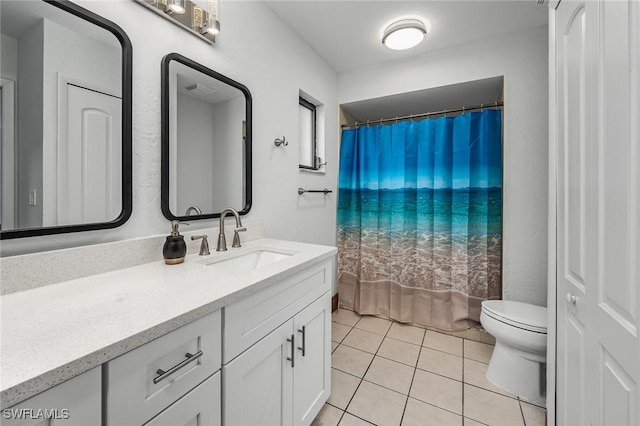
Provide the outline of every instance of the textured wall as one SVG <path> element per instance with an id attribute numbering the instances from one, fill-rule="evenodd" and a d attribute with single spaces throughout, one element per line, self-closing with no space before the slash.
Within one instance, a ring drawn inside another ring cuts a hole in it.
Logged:
<path id="1" fill-rule="evenodd" d="M 339 104 L 498 76 L 504 76 L 504 160 L 503 251 L 503 297 L 507 299 L 546 305 L 547 255 L 547 194 L 548 76 L 548 36 L 546 26 L 534 30 L 481 40 L 465 45 L 439 51 L 410 60 L 370 67 L 341 74 L 338 78 Z"/>
<path id="2" fill-rule="evenodd" d="M 163 56 L 171 52 L 177 52 L 246 85 L 253 95 L 253 207 L 246 220 L 264 220 L 266 236 L 329 245 L 335 245 L 336 192 L 329 196 L 297 196 L 297 186 L 336 189 L 338 148 L 336 84 L 336 75 L 327 64 L 282 23 L 276 15 L 261 1 L 221 2 L 222 31 L 216 44 L 211 46 L 165 20 L 133 1 L 113 1 L 77 0 L 78 4 L 115 22 L 128 34 L 133 46 L 133 173 L 134 191 L 133 214 L 125 225 L 118 229 L 3 241 L 1 246 L 2 256 L 114 241 L 159 234 L 168 234 L 171 227 L 160 211 L 160 64 Z M 326 175 L 299 172 L 296 140 L 298 97 L 300 89 L 325 104 Z M 192 221 L 189 230 L 209 228 L 216 225 L 217 221 Z M 288 147 L 274 147 L 273 139 L 285 135 L 291 142 Z"/>

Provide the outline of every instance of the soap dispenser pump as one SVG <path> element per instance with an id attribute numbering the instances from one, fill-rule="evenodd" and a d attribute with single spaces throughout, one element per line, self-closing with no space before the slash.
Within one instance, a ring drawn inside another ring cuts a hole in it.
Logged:
<path id="1" fill-rule="evenodd" d="M 184 240 L 184 236 L 180 234 L 178 229 L 180 222 L 177 220 L 172 220 L 172 228 L 171 235 L 167 236 L 163 249 L 163 254 L 166 264 L 170 265 L 183 263 L 187 248 Z"/>

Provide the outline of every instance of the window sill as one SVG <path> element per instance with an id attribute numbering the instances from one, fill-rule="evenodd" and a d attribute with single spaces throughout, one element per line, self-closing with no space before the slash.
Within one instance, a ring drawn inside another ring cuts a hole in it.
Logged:
<path id="1" fill-rule="evenodd" d="M 323 166 L 322 168 L 317 170 L 311 169 L 299 168 L 299 172 L 301 172 L 313 174 L 320 174 L 325 175 L 326 173 L 325 169 Z"/>

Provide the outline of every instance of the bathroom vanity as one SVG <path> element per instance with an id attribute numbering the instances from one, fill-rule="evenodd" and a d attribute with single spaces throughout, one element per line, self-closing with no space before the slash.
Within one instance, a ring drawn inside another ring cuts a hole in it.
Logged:
<path id="1" fill-rule="evenodd" d="M 280 425 L 310 425 L 330 394 L 330 334 L 331 292 L 336 248 L 277 240 L 260 239 L 243 243 L 243 247 L 208 256 L 188 255 L 184 264 L 169 266 L 160 261 L 2 296 L 3 320 L 2 343 L 2 391 L 3 425 L 35 424 L 47 417 L 57 418 L 60 425 L 179 425 L 184 424 L 221 425 L 259 424 Z M 25 423 L 21 416 L 34 421 Z"/>

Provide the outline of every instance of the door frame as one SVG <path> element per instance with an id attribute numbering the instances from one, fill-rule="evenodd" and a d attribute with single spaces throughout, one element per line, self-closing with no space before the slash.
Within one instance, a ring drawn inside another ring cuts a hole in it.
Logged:
<path id="1" fill-rule="evenodd" d="M 15 81 L 5 78 L 0 78 L 0 84 L 2 96 L 2 115 L 3 119 L 2 128 L 2 150 L 1 154 L 2 168 L 2 175 L 1 179 L 2 189 L 2 218 L 1 222 L 4 229 L 10 225 L 10 229 L 14 229 L 16 220 L 16 205 L 15 201 L 16 187 L 15 167 L 16 161 L 16 133 L 17 129 L 16 122 L 16 85 Z"/>
<path id="2" fill-rule="evenodd" d="M 548 123 L 549 139 L 548 154 L 549 158 L 548 173 L 548 267 L 547 290 L 547 333 L 546 406 L 547 412 L 546 417 L 548 426 L 556 426 L 556 386 L 557 376 L 556 372 L 557 354 L 557 219 L 557 151 L 558 147 L 557 134 L 557 111 L 556 82 L 556 41 L 555 37 L 556 23 L 556 10 L 561 0 L 549 1 L 548 37 L 549 91 L 549 106 Z"/>
<path id="3" fill-rule="evenodd" d="M 116 98 L 122 102 L 122 97 L 120 92 L 115 90 L 73 77 L 61 73 L 57 73 L 57 115 L 55 119 L 57 128 L 55 141 L 43 147 L 43 153 L 49 160 L 42 162 L 45 164 L 51 164 L 54 166 L 49 170 L 43 171 L 43 175 L 53 177 L 43 182 L 43 222 L 45 226 L 52 226 L 58 223 L 58 190 L 59 186 L 58 171 L 61 161 L 61 156 L 65 155 L 62 147 L 68 138 L 68 118 L 67 114 L 68 96 L 68 92 L 67 87 L 70 85 Z"/>

